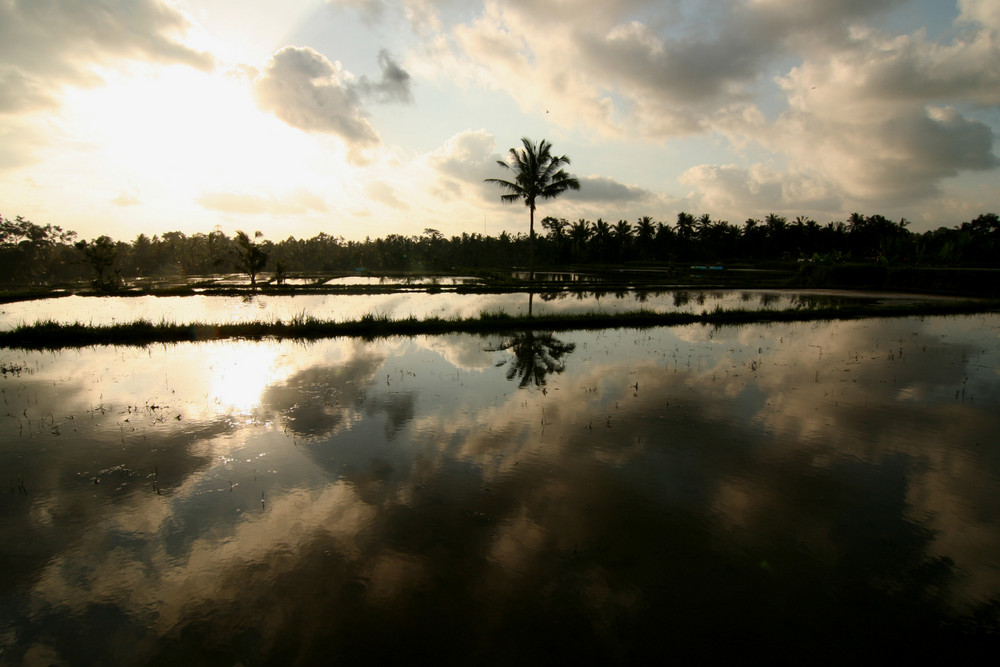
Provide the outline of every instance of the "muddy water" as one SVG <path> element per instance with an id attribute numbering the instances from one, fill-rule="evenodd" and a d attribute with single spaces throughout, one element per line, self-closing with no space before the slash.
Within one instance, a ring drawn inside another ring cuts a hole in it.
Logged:
<path id="1" fill-rule="evenodd" d="M 572 659 L 615 664 L 667 659 L 707 661 L 764 652 L 776 661 L 821 662 L 849 655 L 961 652 L 996 639 L 1000 576 L 1000 316 L 785 324 L 718 329 L 691 327 L 486 337 L 462 336 L 312 343 L 228 342 L 32 353 L 1 350 L 0 498 L 0 662 L 47 663 L 380 663 L 436 659 L 441 663 L 504 664 Z"/>

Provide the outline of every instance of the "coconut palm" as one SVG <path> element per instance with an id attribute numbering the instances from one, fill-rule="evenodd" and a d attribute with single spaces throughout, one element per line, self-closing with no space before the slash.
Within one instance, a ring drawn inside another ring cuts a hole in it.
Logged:
<path id="1" fill-rule="evenodd" d="M 579 190 L 580 186 L 578 179 L 566 172 L 562 167 L 571 163 L 567 156 L 552 156 L 551 151 L 551 144 L 543 139 L 537 145 L 526 137 L 522 139 L 522 149 L 510 148 L 508 161 L 498 160 L 499 165 L 514 173 L 514 179 L 510 181 L 492 178 L 484 180 L 499 186 L 506 194 L 501 195 L 501 200 L 505 203 L 514 203 L 522 199 L 530 211 L 529 234 L 529 272 L 530 280 L 534 280 L 534 217 L 537 199 L 549 199 L 557 197 L 568 189 Z"/>
<path id="2" fill-rule="evenodd" d="M 269 257 L 256 240 L 263 236 L 262 232 L 256 231 L 252 239 L 243 230 L 237 230 L 236 235 L 236 262 L 238 267 L 242 272 L 247 274 L 251 282 L 251 289 L 256 291 L 256 277 L 263 270 Z"/>

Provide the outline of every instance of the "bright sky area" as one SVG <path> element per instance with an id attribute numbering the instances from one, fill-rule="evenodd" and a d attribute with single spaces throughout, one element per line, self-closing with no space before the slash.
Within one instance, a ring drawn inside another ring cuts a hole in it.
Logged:
<path id="1" fill-rule="evenodd" d="M 995 138 L 1000 129 L 1000 0 L 504 0 L 0 0 L 0 213 L 77 231 L 83 239 L 105 234 L 124 241 L 143 233 L 261 230 L 271 240 L 327 234 L 348 239 L 420 234 L 429 227 L 445 234 L 527 232 L 527 209 L 500 204 L 499 190 L 482 179 L 507 177 L 496 163 L 524 137 L 550 140 L 555 154 L 568 156 L 582 189 L 539 204 L 538 217 L 674 221 L 679 210 L 740 223 L 772 213 L 810 217 L 824 224 L 856 212 L 908 219 L 914 231 L 954 225 L 985 212 L 1000 212 Z"/>

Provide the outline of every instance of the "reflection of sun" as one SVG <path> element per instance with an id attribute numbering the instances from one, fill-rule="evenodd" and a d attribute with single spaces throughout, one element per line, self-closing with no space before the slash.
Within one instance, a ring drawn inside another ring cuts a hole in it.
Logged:
<path id="1" fill-rule="evenodd" d="M 245 413 L 257 406 L 265 388 L 274 381 L 275 368 L 279 357 L 278 350 L 272 346 L 256 343 L 254 344 L 237 344 L 233 347 L 219 350 L 213 357 L 209 364 L 210 378 L 211 385 L 208 392 L 209 401 L 213 404 Z"/>

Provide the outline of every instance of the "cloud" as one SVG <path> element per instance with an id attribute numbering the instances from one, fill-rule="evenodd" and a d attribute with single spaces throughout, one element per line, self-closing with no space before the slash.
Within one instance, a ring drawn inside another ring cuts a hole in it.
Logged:
<path id="1" fill-rule="evenodd" d="M 385 23 L 389 18 L 402 17 L 416 33 L 428 33 L 440 30 L 441 23 L 435 6 L 442 4 L 437 0 L 326 0 L 328 5 L 355 9 L 364 22 L 372 25 Z"/>
<path id="2" fill-rule="evenodd" d="M 441 199 L 451 199 L 467 193 L 469 189 L 483 197 L 492 196 L 496 190 L 496 186 L 483 182 L 487 178 L 499 177 L 497 161 L 502 157 L 496 152 L 496 142 L 494 136 L 483 129 L 463 131 L 452 137 L 439 148 L 428 155 L 427 161 L 430 166 L 441 178 L 436 194 Z"/>
<path id="3" fill-rule="evenodd" d="M 946 41 L 933 41 L 925 33 L 889 34 L 877 28 L 906 1 L 743 0 L 739 2 L 661 5 L 652 13 L 644 2 L 583 0 L 567 12 L 565 4 L 513 0 L 503 3 L 486 2 L 479 11 L 428 43 L 425 56 L 438 66 L 437 75 L 506 93 L 527 112 L 546 113 L 546 121 L 598 132 L 608 137 L 666 141 L 687 134 L 720 135 L 740 150 L 761 147 L 772 152 L 786 173 L 745 166 L 737 174 L 729 164 L 687 173 L 686 184 L 709 188 L 699 194 L 705 201 L 756 202 L 776 208 L 812 203 L 820 208 L 851 201 L 873 206 L 895 205 L 938 193 L 944 180 L 966 171 L 995 169 L 993 131 L 974 110 L 1000 105 L 1000 11 L 988 0 L 959 0 L 956 27 Z M 720 187 L 733 178 L 736 191 L 725 196 Z M 433 76 L 434 64 L 421 63 L 422 71 Z M 585 190 L 570 197 L 587 199 Z"/>
<path id="4" fill-rule="evenodd" d="M 379 52 L 378 61 L 382 74 L 381 80 L 376 82 L 369 81 L 366 77 L 362 77 L 358 87 L 364 95 L 370 96 L 380 103 L 395 102 L 412 103 L 412 94 L 410 88 L 410 75 L 395 62 L 387 51 L 383 49 Z"/>
<path id="5" fill-rule="evenodd" d="M 363 116 L 358 95 L 354 87 L 347 83 L 347 77 L 339 63 L 332 63 L 324 56 L 311 48 L 289 46 L 275 53 L 262 76 L 254 86 L 258 104 L 263 110 L 271 112 L 289 125 L 306 131 L 336 134 L 351 147 L 367 147 L 379 143 L 379 138 L 373 127 Z"/>
<path id="6" fill-rule="evenodd" d="M 770 126 L 757 135 L 767 148 L 786 154 L 798 164 L 809 164 L 848 198 L 885 205 L 896 205 L 938 194 L 942 180 L 966 171 L 995 169 L 999 162 L 993 152 L 994 132 L 983 122 L 962 115 L 953 104 L 940 104 L 945 100 L 983 104 L 1000 103 L 1000 58 L 1000 50 L 982 29 L 946 47 L 930 43 L 919 37 L 890 38 L 875 34 L 861 35 L 854 47 L 823 60 L 808 60 L 777 80 L 789 102 L 789 108 Z"/>
<path id="7" fill-rule="evenodd" d="M 117 197 L 111 200 L 112 203 L 121 207 L 125 207 L 138 205 L 142 203 L 139 197 L 138 189 L 133 188 L 126 189 L 122 189 Z"/>
<path id="8" fill-rule="evenodd" d="M 302 189 L 279 197 L 237 192 L 217 191 L 202 193 L 195 201 L 205 208 L 226 213 L 251 214 L 267 214 L 290 215 L 303 214 L 310 211 L 325 212 L 329 210 L 327 204 L 322 198 Z"/>
<path id="9" fill-rule="evenodd" d="M 50 0 L 46 2 L 0 2 L 0 75 L 6 101 L 0 105 L 0 112 L 24 111 L 53 105 L 56 91 L 64 84 L 86 86 L 98 83 L 102 80 L 94 71 L 94 65 L 107 65 L 122 59 L 181 64 L 204 70 L 211 70 L 215 64 L 211 55 L 187 47 L 180 39 L 192 27 L 185 15 L 162 0 Z"/>
<path id="10" fill-rule="evenodd" d="M 393 188 L 387 184 L 380 181 L 372 181 L 366 185 L 365 190 L 368 197 L 374 200 L 382 203 L 392 208 L 402 210 L 406 210 L 410 208 L 408 204 L 398 199 L 396 196 Z"/>
<path id="11" fill-rule="evenodd" d="M 584 202 L 635 202 L 644 200 L 653 196 L 651 192 L 639 187 L 625 184 L 608 177 L 593 176 L 579 178 L 581 188 L 577 191 L 567 191 L 565 197 L 569 200 Z"/>
<path id="12" fill-rule="evenodd" d="M 322 54 L 309 47 L 288 46 L 275 53 L 254 88 L 257 102 L 261 109 L 272 113 L 287 124 L 302 130 L 336 135 L 346 143 L 353 161 L 362 162 L 361 151 L 380 144 L 380 137 L 365 115 L 361 99 L 368 98 L 376 102 L 408 102 L 412 99 L 409 74 L 398 65 L 386 51 L 381 51 L 378 60 L 382 73 L 381 81 L 373 82 L 363 77 L 358 81 L 337 62 L 331 62 Z"/>
<path id="13" fill-rule="evenodd" d="M 831 185 L 816 174 L 782 172 L 759 164 L 746 168 L 735 165 L 712 165 L 704 164 L 689 168 L 679 178 L 680 183 L 696 188 L 689 198 L 692 209 L 712 211 L 717 215 L 735 217 L 737 223 L 742 216 L 759 215 L 768 212 L 801 212 L 805 210 L 833 210 L 841 203 L 834 194 Z"/>
<path id="14" fill-rule="evenodd" d="M 508 92 L 526 110 L 550 109 L 556 122 L 594 127 L 613 135 L 624 133 L 661 139 L 706 129 L 705 116 L 718 107 L 753 99 L 760 84 L 768 82 L 767 70 L 805 45 L 812 49 L 846 43 L 855 22 L 900 5 L 901 0 L 830 2 L 765 0 L 683 7 L 679 3 L 650 12 L 643 2 L 607 2 L 592 0 L 575 3 L 571 12 L 558 2 L 539 8 L 537 3 L 518 0 L 505 3 L 486 3 L 480 16 L 454 26 L 447 40 L 449 74 L 462 70 L 471 81 Z"/>

